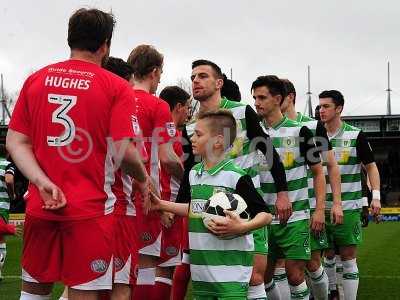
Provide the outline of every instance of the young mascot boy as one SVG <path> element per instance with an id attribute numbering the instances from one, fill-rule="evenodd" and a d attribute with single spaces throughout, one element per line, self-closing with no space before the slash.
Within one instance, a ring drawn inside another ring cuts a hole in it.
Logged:
<path id="1" fill-rule="evenodd" d="M 259 184 L 254 185 L 249 175 L 233 163 L 231 159 L 226 159 L 226 152 L 236 138 L 236 121 L 229 111 L 219 110 L 200 115 L 191 140 L 194 154 L 202 156 L 202 161 L 194 166 L 188 175 L 183 179 L 185 197 L 191 199 L 190 204 L 176 203 L 161 200 L 153 196 L 153 209 L 158 210 L 169 211 L 182 216 L 189 215 L 189 239 L 191 275 L 193 287 L 193 294 L 195 299 L 234 297 L 236 299 L 246 299 L 251 275 L 254 246 L 253 236 L 251 231 L 271 223 L 271 215 L 266 212 L 266 205 L 255 188 L 260 188 Z M 247 222 L 242 221 L 236 214 L 230 211 L 224 211 L 226 218 L 222 219 L 212 219 L 206 227 L 203 223 L 201 216 L 204 205 L 213 194 L 220 191 L 235 193 L 241 196 L 247 204 L 251 219 Z M 219 238 L 232 235 L 240 235 L 227 241 Z"/>

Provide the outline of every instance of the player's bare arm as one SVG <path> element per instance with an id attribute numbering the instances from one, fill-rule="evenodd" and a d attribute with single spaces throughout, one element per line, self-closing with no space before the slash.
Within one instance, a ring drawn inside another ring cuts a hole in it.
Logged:
<path id="1" fill-rule="evenodd" d="M 314 187 L 316 198 L 316 208 L 314 213 L 311 218 L 311 228 L 314 233 L 317 234 L 323 230 L 325 225 L 325 208 L 326 186 L 325 177 L 322 165 L 321 163 L 316 163 L 318 164 L 311 165 L 310 168 L 313 174 Z"/>
<path id="2" fill-rule="evenodd" d="M 372 199 L 370 207 L 371 207 L 371 211 L 373 216 L 376 217 L 379 215 L 381 209 L 380 194 L 380 181 L 379 172 L 375 162 L 374 162 L 364 165 L 364 166 L 367 172 L 372 191 Z"/>
<path id="3" fill-rule="evenodd" d="M 18 167 L 28 180 L 38 188 L 44 203 L 43 208 L 45 209 L 54 210 L 59 209 L 65 206 L 67 201 L 62 191 L 48 178 L 39 165 L 32 150 L 32 144 L 30 138 L 24 134 L 18 132 L 11 129 L 9 129 L 7 134 L 6 143 L 7 149 Z"/>
<path id="4" fill-rule="evenodd" d="M 331 219 L 334 224 L 343 224 L 343 213 L 341 201 L 341 181 L 339 168 L 333 152 L 334 151 L 330 150 L 323 152 L 324 159 L 327 163 L 327 168 L 329 179 L 330 184 L 332 190 L 333 202 L 330 214 L 331 214 Z"/>
<path id="5" fill-rule="evenodd" d="M 159 156 L 161 165 L 165 168 L 167 172 L 176 178 L 180 180 L 183 176 L 184 171 L 183 166 L 179 158 L 173 149 L 173 147 L 172 143 L 166 143 L 159 146 Z"/>
<path id="6" fill-rule="evenodd" d="M 11 202 L 12 201 L 13 201 L 15 197 L 14 184 L 14 175 L 12 174 L 6 173 L 5 176 L 5 182 L 7 187 L 7 191 Z"/>
<path id="7" fill-rule="evenodd" d="M 139 182 L 145 182 L 147 179 L 147 173 L 145 167 L 139 154 L 137 150 L 132 143 L 131 144 L 127 138 L 123 140 L 115 142 L 116 153 L 121 153 L 122 151 L 122 156 L 121 167 L 124 172 L 132 177 Z"/>
<path id="8" fill-rule="evenodd" d="M 188 216 L 189 207 L 189 203 L 177 203 L 160 199 L 155 193 L 151 192 L 151 197 L 150 195 L 151 203 L 151 210 L 169 212 L 179 216 Z"/>

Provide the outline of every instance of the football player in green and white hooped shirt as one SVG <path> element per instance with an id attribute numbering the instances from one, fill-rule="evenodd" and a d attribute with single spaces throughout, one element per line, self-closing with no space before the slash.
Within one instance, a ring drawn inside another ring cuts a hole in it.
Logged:
<path id="1" fill-rule="evenodd" d="M 308 127 L 313 132 L 317 146 L 320 147 L 324 165 L 326 165 L 325 171 L 326 171 L 332 191 L 329 191 L 329 200 L 326 204 L 327 213 L 330 213 L 330 217 L 334 224 L 341 224 L 343 220 L 343 212 L 341 203 L 340 178 L 339 168 L 334 156 L 331 145 L 328 138 L 326 130 L 322 122 L 306 116 L 299 112 L 296 112 L 295 104 L 296 98 L 296 91 L 294 85 L 288 79 L 281 79 L 286 89 L 287 94 L 281 106 L 282 113 L 292 120 L 294 120 Z M 311 233 L 310 245 L 311 247 L 311 258 L 306 267 L 309 274 L 312 292 L 316 300 L 328 299 L 328 286 L 329 284 L 328 277 L 323 268 L 321 262 L 321 251 L 328 248 L 328 243 L 325 230 L 317 236 Z M 308 183 L 311 213 L 312 216 L 316 205 L 313 184 L 312 171 L 308 168 Z"/>
<path id="2" fill-rule="evenodd" d="M 0 222 L 4 225 L 8 224 L 10 204 L 10 200 L 5 179 L 6 173 L 5 175 L 6 167 L 11 163 L 5 158 L 6 154 L 5 147 L 4 145 L 0 145 L 0 152 L 1 150 L 0 157 Z M 5 261 L 7 251 L 6 250 L 6 244 L 4 236 L 0 234 L 0 281 L 2 277 L 1 271 Z"/>
<path id="3" fill-rule="evenodd" d="M 245 171 L 234 164 L 232 159 L 226 157 L 226 152 L 233 143 L 236 136 L 236 120 L 228 110 L 218 110 L 200 115 L 196 124 L 194 133 L 191 139 L 193 148 L 193 153 L 202 157 L 202 161 L 194 166 L 189 173 L 186 173 L 182 184 L 181 196 L 189 200 L 190 204 L 165 201 L 153 197 L 153 209 L 171 212 L 183 216 L 189 215 L 189 234 L 190 264 L 194 299 L 233 299 L 242 300 L 247 299 L 250 278 L 252 273 L 253 258 L 255 243 L 252 231 L 257 228 L 261 228 L 272 221 L 272 215 L 266 212 L 267 208 L 257 189 L 260 183 L 254 184 L 251 177 Z M 212 195 L 220 191 L 238 194 L 243 198 L 247 205 L 251 218 L 248 222 L 241 220 L 239 216 L 230 211 L 224 211 L 226 218 L 220 219 L 213 219 L 205 227 L 202 217 L 204 206 Z M 238 237 L 227 240 L 218 238 L 233 235 Z"/>
<path id="4" fill-rule="evenodd" d="M 268 229 L 269 255 L 269 261 L 265 281 L 267 285 L 267 290 L 274 285 L 272 281 L 276 259 L 286 258 L 286 270 L 290 287 L 291 299 L 309 299 L 309 293 L 304 276 L 306 264 L 311 256 L 310 243 L 310 225 L 313 232 L 318 234 L 323 230 L 325 221 L 325 178 L 321 161 L 319 157 L 320 153 L 314 142 L 313 135 L 310 129 L 305 126 L 282 115 L 280 107 L 286 95 L 286 90 L 282 81 L 277 76 L 259 76 L 253 83 L 251 88 L 257 111 L 262 118 L 267 132 L 271 137 L 284 165 L 288 182 L 289 197 L 292 203 L 293 212 L 287 224 L 280 224 L 278 219 L 275 217 Z M 266 193 L 264 198 L 270 211 L 274 213 L 274 206 L 276 198 L 273 193 L 274 189 L 268 168 L 260 172 L 261 187 Z M 311 169 L 313 175 L 316 198 L 316 207 L 310 223 L 310 207 L 308 193 L 307 166 Z"/>
<path id="5" fill-rule="evenodd" d="M 319 95 L 320 113 L 321 121 L 324 122 L 330 140 L 332 144 L 334 153 L 339 166 L 341 177 L 341 193 L 342 205 L 344 212 L 343 224 L 334 226 L 327 221 L 327 233 L 331 248 L 333 243 L 339 247 L 339 252 L 343 265 L 343 279 L 342 283 L 344 292 L 344 298 L 347 300 L 356 300 L 359 278 L 358 269 L 356 261 L 356 254 L 357 246 L 361 243 L 362 239 L 360 216 L 362 205 L 361 168 L 364 167 L 367 172 L 372 189 L 373 198 L 371 202 L 371 209 L 374 216 L 379 215 L 381 206 L 380 201 L 380 182 L 379 173 L 374 158 L 372 150 L 365 135 L 360 129 L 350 125 L 341 120 L 341 115 L 344 105 L 344 97 L 339 91 L 333 90 L 323 92 Z M 332 250 L 326 252 L 327 258 L 334 260 L 334 251 Z M 330 200 L 329 195 L 327 200 Z"/>
<path id="6" fill-rule="evenodd" d="M 287 194 L 287 185 L 286 178 L 283 166 L 275 149 L 271 146 L 269 137 L 263 131 L 260 125 L 259 118 L 251 106 L 229 100 L 221 97 L 221 88 L 223 85 L 223 76 L 220 68 L 213 62 L 206 60 L 198 60 L 193 62 L 191 79 L 194 98 L 200 102 L 200 113 L 220 109 L 227 109 L 231 111 L 237 122 L 237 137 L 228 156 L 233 158 L 235 163 L 246 171 L 252 178 L 255 183 L 258 179 L 259 174 L 258 166 L 260 159 L 260 152 L 270 163 L 272 159 L 272 166 L 271 171 L 278 194 L 278 198 L 276 204 L 276 210 L 279 217 L 282 222 L 286 222 L 292 212 L 290 203 Z M 266 229 L 260 229 L 254 232 L 256 236 L 256 243 L 254 259 L 254 267 L 250 285 L 248 299 L 260 299 L 266 297 L 264 286 L 264 276 L 267 260 Z M 185 144 L 194 132 L 195 121 L 186 125 L 182 135 L 184 139 L 183 148 L 185 154 L 189 156 L 184 160 L 185 172 L 188 172 L 193 166 L 195 162 L 195 156 L 193 155 L 190 143 Z M 178 193 L 177 202 L 183 201 Z"/>

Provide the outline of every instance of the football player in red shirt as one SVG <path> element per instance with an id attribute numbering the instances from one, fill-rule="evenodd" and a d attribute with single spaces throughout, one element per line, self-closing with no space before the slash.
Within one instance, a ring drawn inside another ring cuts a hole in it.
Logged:
<path id="1" fill-rule="evenodd" d="M 137 265 L 138 255 L 137 235 L 135 218 L 136 214 L 136 208 L 133 201 L 135 192 L 132 186 L 132 178 L 120 169 L 115 174 L 115 181 L 112 187 L 112 190 L 116 197 L 114 216 L 115 218 L 113 226 L 114 234 L 114 252 L 113 256 L 114 262 L 114 268 L 113 289 L 111 293 L 111 299 L 115 300 L 129 300 L 131 296 L 131 288 L 136 283 L 135 266 Z M 104 67 L 111 72 L 123 78 L 129 82 L 133 77 L 133 71 L 130 65 L 121 59 L 113 57 L 109 57 Z M 143 141 L 138 140 L 136 146 L 142 156 L 144 163 L 147 158 L 147 154 L 143 148 Z M 134 129 L 136 137 L 140 139 L 140 128 L 137 120 L 133 120 Z M 102 297 L 105 299 L 110 299 L 109 297 Z"/>
<path id="2" fill-rule="evenodd" d="M 22 261 L 22 285 L 21 300 L 49 299 L 53 283 L 61 280 L 69 289 L 69 299 L 97 299 L 99 290 L 112 289 L 112 253 L 113 237 L 112 232 L 112 214 L 116 198 L 111 189 L 115 171 L 119 165 L 134 178 L 144 201 L 149 201 L 149 180 L 139 154 L 131 141 L 134 136 L 132 121 L 134 117 L 135 96 L 129 84 L 124 80 L 100 67 L 108 56 L 115 20 L 111 14 L 94 9 L 79 9 L 69 18 L 68 43 L 71 49 L 71 59 L 44 67 L 33 74 L 25 81 L 11 119 L 7 136 L 7 148 L 17 166 L 30 182 L 25 199 L 27 203 Z"/>
<path id="3" fill-rule="evenodd" d="M 142 136 L 145 140 L 145 146 L 149 159 L 146 164 L 146 168 L 154 183 L 159 193 L 160 185 L 159 165 L 167 172 L 180 180 L 183 174 L 183 166 L 179 158 L 174 152 L 172 144 L 170 140 L 176 136 L 176 130 L 168 104 L 154 95 L 159 84 L 163 66 L 163 55 L 150 45 L 138 45 L 130 54 L 127 61 L 129 65 L 133 68 L 134 76 L 134 89 L 138 104 L 138 112 L 137 114 Z M 144 299 L 149 296 L 151 288 L 155 283 L 155 267 L 157 266 L 160 255 L 161 239 L 161 230 L 160 217 L 157 212 L 151 212 L 148 216 L 144 216 L 140 208 L 141 203 L 136 196 L 135 198 L 137 229 L 139 233 L 139 266 L 137 278 L 137 285 L 135 288 L 134 299 Z"/>
<path id="4" fill-rule="evenodd" d="M 161 300 L 170 298 L 172 279 L 175 267 L 181 265 L 181 244 L 183 234 L 188 234 L 182 232 L 182 217 L 176 217 L 172 214 L 164 211 L 161 215 L 162 228 L 161 243 L 161 255 L 159 263 L 156 269 L 155 287 L 152 292 L 151 300 Z M 182 128 L 186 122 L 188 118 L 190 99 L 190 95 L 184 90 L 177 86 L 168 86 L 162 90 L 159 96 L 168 103 L 171 111 L 173 121 L 177 129 L 177 134 L 176 139 L 173 144 L 174 152 L 183 160 L 183 154 L 181 136 L 181 131 L 177 128 Z M 179 181 L 161 168 L 161 198 L 165 200 L 175 202 L 179 187 Z"/>

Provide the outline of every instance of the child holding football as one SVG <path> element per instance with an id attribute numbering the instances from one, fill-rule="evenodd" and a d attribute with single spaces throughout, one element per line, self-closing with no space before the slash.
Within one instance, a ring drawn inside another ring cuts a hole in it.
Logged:
<path id="1" fill-rule="evenodd" d="M 260 186 L 254 186 L 251 178 L 245 171 L 234 164 L 226 155 L 227 151 L 232 145 L 236 138 L 236 120 L 230 112 L 225 110 L 220 110 L 201 114 L 198 118 L 194 132 L 191 140 L 194 154 L 202 157 L 202 161 L 193 167 L 189 174 L 183 180 L 185 198 L 190 199 L 190 204 L 176 203 L 161 200 L 153 194 L 152 209 L 167 211 L 183 216 L 189 216 L 189 234 L 190 264 L 194 299 L 213 299 L 217 298 L 246 299 L 252 270 L 254 245 L 252 230 L 265 226 L 272 221 L 272 216 L 266 212 L 267 206 L 257 190 Z M 240 195 L 247 204 L 247 210 L 251 219 L 247 221 L 243 220 L 234 211 L 224 210 L 225 218 L 214 218 L 205 226 L 202 219 L 202 214 L 204 206 L 211 196 L 218 192 L 232 193 Z M 223 238 L 234 236 L 236 237 L 228 240 Z"/>

